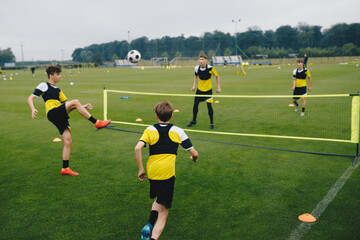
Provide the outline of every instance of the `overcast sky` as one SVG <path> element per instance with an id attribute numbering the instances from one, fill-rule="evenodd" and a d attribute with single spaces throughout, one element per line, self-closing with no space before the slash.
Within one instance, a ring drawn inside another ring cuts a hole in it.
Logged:
<path id="1" fill-rule="evenodd" d="M 301 22 L 312 26 L 319 25 L 326 29 L 337 23 L 360 23 L 360 0 L 318 0 L 306 1 L 276 0 L 272 1 L 266 0 L 208 0 L 204 1 L 188 0 L 173 1 L 169 0 L 88 0 L 0 0 L 0 48 L 5 49 L 10 47 L 15 56 L 17 61 L 22 61 L 21 45 L 23 45 L 23 56 L 25 61 L 34 60 L 69 60 L 74 50 L 96 43 L 103 43 L 115 41 L 130 40 L 145 36 L 151 39 L 160 38 L 164 36 L 202 36 L 204 32 L 211 32 L 218 30 L 226 33 L 243 32 L 250 27 L 257 26 L 263 30 L 276 30 L 279 26 L 288 25 L 295 27 Z M 236 25 L 231 21 L 242 19 Z"/>

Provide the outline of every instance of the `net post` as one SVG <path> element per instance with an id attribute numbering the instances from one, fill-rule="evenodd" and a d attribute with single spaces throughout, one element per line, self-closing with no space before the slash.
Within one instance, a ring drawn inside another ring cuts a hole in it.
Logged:
<path id="1" fill-rule="evenodd" d="M 104 120 L 107 120 L 107 90 L 105 88 L 105 84 L 103 87 L 103 105 L 104 103 L 103 108 L 104 109 L 103 116 Z"/>
<path id="2" fill-rule="evenodd" d="M 352 104 L 351 123 L 351 142 L 354 143 L 359 143 L 359 109 L 360 111 L 359 91 L 357 94 L 353 94 Z"/>
<path id="3" fill-rule="evenodd" d="M 359 156 L 359 122 L 360 124 L 359 117 L 360 105 L 359 92 L 355 93 L 357 94 L 352 94 L 353 98 L 352 103 L 352 108 L 351 127 L 351 142 L 356 143 L 356 155 L 354 161 L 352 165 L 354 166 L 356 163 Z"/>
<path id="4" fill-rule="evenodd" d="M 357 160 L 357 159 L 359 156 L 359 143 L 357 143 L 356 150 L 356 155 L 352 165 L 353 166 L 356 164 Z"/>

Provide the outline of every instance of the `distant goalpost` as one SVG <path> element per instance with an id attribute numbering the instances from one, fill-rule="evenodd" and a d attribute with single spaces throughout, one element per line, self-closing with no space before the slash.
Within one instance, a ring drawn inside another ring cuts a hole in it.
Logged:
<path id="1" fill-rule="evenodd" d="M 155 58 L 151 58 L 150 60 L 153 65 L 160 65 L 160 66 L 164 65 L 168 65 L 168 58 L 166 57 L 153 57 Z"/>

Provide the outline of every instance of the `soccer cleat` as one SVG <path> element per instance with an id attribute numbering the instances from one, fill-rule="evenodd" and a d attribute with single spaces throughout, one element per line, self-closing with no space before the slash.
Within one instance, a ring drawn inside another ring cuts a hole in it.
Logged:
<path id="1" fill-rule="evenodd" d="M 111 120 L 101 121 L 103 120 L 97 120 L 95 124 L 95 127 L 98 129 L 108 126 L 110 124 Z"/>
<path id="2" fill-rule="evenodd" d="M 76 176 L 80 174 L 78 173 L 73 171 L 69 168 L 62 168 L 61 171 L 61 175 L 67 175 Z"/>
<path id="3" fill-rule="evenodd" d="M 214 124 L 210 124 L 210 128 L 212 129 L 216 129 L 215 128 Z"/>
<path id="4" fill-rule="evenodd" d="M 295 112 L 297 112 L 299 107 L 300 106 L 295 106 Z"/>
<path id="5" fill-rule="evenodd" d="M 144 227 L 141 232 L 141 240 L 150 240 L 152 233 L 153 227 L 150 223 L 149 221 Z"/>
<path id="6" fill-rule="evenodd" d="M 304 116 L 306 114 L 303 112 L 301 112 L 300 116 Z"/>
<path id="7" fill-rule="evenodd" d="M 196 121 L 192 121 L 188 124 L 187 125 L 188 127 L 192 127 L 191 126 L 196 124 Z"/>

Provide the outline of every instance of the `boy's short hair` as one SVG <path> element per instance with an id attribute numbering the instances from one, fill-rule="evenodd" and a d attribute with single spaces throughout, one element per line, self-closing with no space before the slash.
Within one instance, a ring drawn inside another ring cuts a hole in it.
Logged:
<path id="1" fill-rule="evenodd" d="M 201 58 L 207 59 L 207 55 L 206 54 L 202 54 L 198 57 Z"/>
<path id="2" fill-rule="evenodd" d="M 160 102 L 155 105 L 154 110 L 156 114 L 161 121 L 166 122 L 170 120 L 172 116 L 173 110 L 173 105 L 168 101 L 162 101 L 164 102 Z"/>
<path id="3" fill-rule="evenodd" d="M 50 77 L 50 75 L 54 75 L 56 73 L 61 73 L 62 71 L 60 67 L 58 66 L 49 66 L 50 67 L 47 67 L 46 71 L 49 79 Z"/>
<path id="4" fill-rule="evenodd" d="M 299 59 L 298 58 L 297 63 L 302 62 L 300 63 L 304 63 L 303 59 Z"/>

